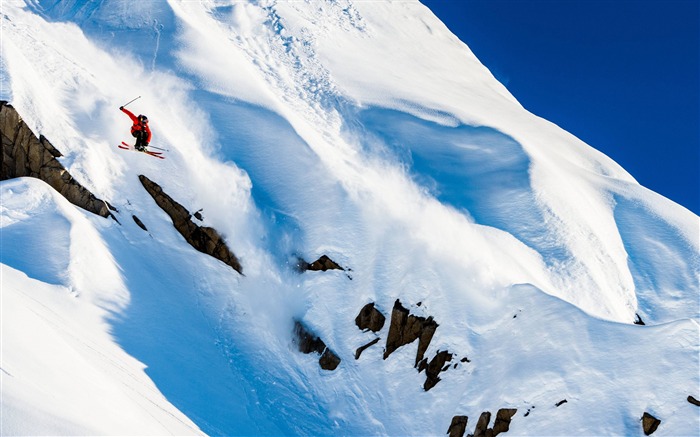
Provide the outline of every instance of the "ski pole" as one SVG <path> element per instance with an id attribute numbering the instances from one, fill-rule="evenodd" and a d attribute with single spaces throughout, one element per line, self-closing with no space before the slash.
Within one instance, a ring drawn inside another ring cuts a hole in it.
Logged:
<path id="1" fill-rule="evenodd" d="M 165 151 L 169 151 L 169 149 L 162 148 L 155 146 L 150 146 L 150 145 L 147 147 L 154 149 Z"/>
<path id="2" fill-rule="evenodd" d="M 142 97 L 140 96 L 138 96 L 127 103 L 123 105 L 122 106 L 122 107 L 126 107 L 129 104 Z"/>

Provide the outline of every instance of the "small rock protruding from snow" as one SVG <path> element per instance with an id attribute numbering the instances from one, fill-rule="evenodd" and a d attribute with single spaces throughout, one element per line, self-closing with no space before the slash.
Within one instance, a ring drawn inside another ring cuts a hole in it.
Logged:
<path id="1" fill-rule="evenodd" d="M 148 230 L 141 220 L 135 215 L 132 215 L 132 217 L 135 223 L 142 229 L 148 232 Z"/>
<path id="2" fill-rule="evenodd" d="M 301 258 L 299 258 L 298 263 L 298 267 L 300 271 L 316 271 L 339 270 L 345 270 L 341 266 L 324 254 L 320 258 L 310 264 Z"/>
<path id="3" fill-rule="evenodd" d="M 364 306 L 356 318 L 355 322 L 359 329 L 364 331 L 369 330 L 375 332 L 379 332 L 383 327 L 385 323 L 385 316 L 380 311 L 376 309 L 374 303 L 369 303 Z"/>
<path id="4" fill-rule="evenodd" d="M 642 418 L 642 425 L 645 435 L 650 435 L 654 433 L 657 429 L 661 422 L 661 421 L 652 415 L 645 411 Z"/>
<path id="5" fill-rule="evenodd" d="M 476 425 L 474 434 L 469 436 L 476 437 L 484 437 L 487 435 L 489 422 L 491 417 L 491 413 L 485 410 L 480 416 L 478 420 Z"/>
<path id="6" fill-rule="evenodd" d="M 308 354 L 315 352 L 321 355 L 319 362 L 322 369 L 327 370 L 335 370 L 342 360 L 333 352 L 328 348 L 322 340 L 311 332 L 299 321 L 295 320 L 294 332 L 295 334 L 295 340 L 301 353 Z"/>
<path id="7" fill-rule="evenodd" d="M 448 430 L 447 433 L 451 437 L 463 437 L 465 432 L 468 421 L 468 416 L 458 415 L 452 418 L 452 421 Z"/>
<path id="8" fill-rule="evenodd" d="M 508 431 L 513 416 L 517 413 L 517 409 L 511 408 L 503 408 L 498 410 L 494 424 L 493 429 L 493 436 L 503 433 Z"/>
<path id="9" fill-rule="evenodd" d="M 447 351 L 438 351 L 435 357 L 428 363 L 427 357 L 419 363 L 418 369 L 420 373 L 424 369 L 427 377 L 423 387 L 425 391 L 428 391 L 436 385 L 441 379 L 439 376 L 440 373 L 447 370 L 450 366 L 446 364 L 452 360 L 453 355 Z"/>
<path id="10" fill-rule="evenodd" d="M 491 418 L 491 414 L 488 410 L 482 413 L 476 425 L 474 434 L 470 434 L 469 437 L 494 437 L 509 430 L 510 425 L 512 418 L 516 413 L 518 409 L 510 408 L 503 408 L 498 410 L 493 428 L 488 427 Z"/>
<path id="11" fill-rule="evenodd" d="M 376 338 L 370 342 L 362 346 L 357 349 L 355 355 L 355 359 L 358 360 L 361 355 L 363 351 L 372 346 L 380 341 L 380 337 Z"/>

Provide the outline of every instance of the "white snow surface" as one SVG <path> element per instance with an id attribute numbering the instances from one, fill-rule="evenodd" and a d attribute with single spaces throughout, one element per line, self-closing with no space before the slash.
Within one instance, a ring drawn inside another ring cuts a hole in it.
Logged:
<path id="1" fill-rule="evenodd" d="M 443 435 L 455 415 L 468 415 L 471 433 L 481 412 L 517 407 L 508 435 L 642 435 L 640 417 L 646 411 L 663 420 L 655 435 L 698 435 L 700 409 L 685 400 L 690 395 L 700 399 L 700 220 L 694 213 L 643 187 L 612 160 L 551 123 L 526 111 L 462 43 L 420 2 L 282 1 L 15 0 L 2 2 L 1 98 L 10 102 L 36 134 L 43 134 L 65 155 L 60 160 L 78 181 L 117 208 L 118 223 L 76 208 L 42 181 L 25 178 L 0 182 L 0 229 L 2 342 L 0 435 L 338 435 Z M 434 389 L 423 391 L 424 374 L 414 369 L 415 342 L 382 359 L 392 308 L 398 298 L 415 316 L 433 316 L 439 325 L 426 356 L 448 349 L 455 356 Z M 204 225 L 216 228 L 242 262 L 245 276 L 189 246 L 137 180 L 143 173 L 192 212 L 202 209 Z M 150 117 L 154 146 L 167 149 L 165 161 L 118 149 L 131 124 L 117 107 L 140 95 L 128 108 Z M 335 372 L 320 369 L 317 356 L 300 354 L 292 336 L 295 319 L 319 336 L 342 360 Z M 378 334 L 359 331 L 353 319 L 371 301 L 388 319 Z M 325 253 L 348 270 L 298 273 L 296 256 L 312 261 Z M 378 336 L 382 339 L 355 360 L 355 350 Z M 134 224 L 133 214 L 147 226 L 146 232 Z"/>

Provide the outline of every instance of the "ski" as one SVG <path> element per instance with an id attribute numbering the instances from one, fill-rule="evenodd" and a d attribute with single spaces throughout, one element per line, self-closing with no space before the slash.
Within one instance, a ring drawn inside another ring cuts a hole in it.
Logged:
<path id="1" fill-rule="evenodd" d="M 138 151 L 138 150 L 131 146 L 118 145 L 119 148 L 126 150 Z M 164 152 L 150 151 L 152 150 L 147 150 L 143 152 L 146 152 L 157 155 L 160 155 Z"/>
<path id="2" fill-rule="evenodd" d="M 124 150 L 128 150 L 137 152 L 141 152 L 157 158 L 164 159 L 166 158 L 162 155 L 161 157 L 162 152 L 156 152 L 148 150 L 140 151 L 136 149 L 132 146 L 124 142 L 121 143 L 123 144 L 118 145 L 119 148 Z"/>
<path id="3" fill-rule="evenodd" d="M 121 142 L 123 143 L 117 147 L 119 147 L 123 149 L 125 149 L 137 151 L 134 146 L 131 145 L 125 142 Z M 148 150 L 146 151 L 155 154 L 162 154 L 162 152 Z"/>

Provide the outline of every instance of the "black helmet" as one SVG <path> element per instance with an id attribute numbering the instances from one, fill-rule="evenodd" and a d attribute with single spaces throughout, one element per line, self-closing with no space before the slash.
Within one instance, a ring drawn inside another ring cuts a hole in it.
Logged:
<path id="1" fill-rule="evenodd" d="M 147 117 L 144 115 L 142 114 L 138 116 L 138 120 L 142 122 L 147 123 L 148 121 Z"/>

